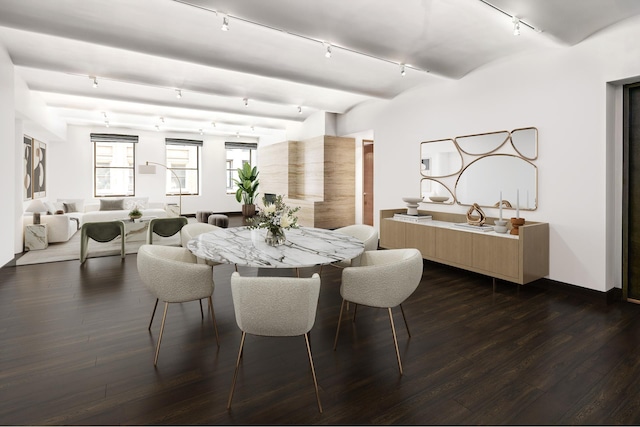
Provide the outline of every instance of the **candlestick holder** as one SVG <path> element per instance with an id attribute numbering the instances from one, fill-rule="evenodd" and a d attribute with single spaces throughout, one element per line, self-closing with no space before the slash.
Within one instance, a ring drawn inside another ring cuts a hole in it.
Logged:
<path id="1" fill-rule="evenodd" d="M 525 224 L 525 220 L 524 218 L 516 217 L 518 218 L 511 217 L 511 222 L 512 228 L 510 232 L 511 235 L 519 235 L 519 227 Z"/>
<path id="2" fill-rule="evenodd" d="M 506 220 L 499 219 L 494 221 L 494 231 L 498 233 L 504 234 L 508 231 L 508 227 L 506 226 L 507 222 Z"/>

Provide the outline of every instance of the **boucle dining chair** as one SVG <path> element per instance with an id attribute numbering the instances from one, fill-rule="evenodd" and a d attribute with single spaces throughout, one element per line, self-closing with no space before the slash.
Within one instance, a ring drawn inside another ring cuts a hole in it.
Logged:
<path id="1" fill-rule="evenodd" d="M 169 237 L 179 233 L 184 226 L 188 224 L 188 219 L 181 216 L 179 217 L 155 218 L 150 220 L 147 235 L 147 244 L 153 244 L 153 236 L 156 234 L 162 237 Z"/>
<path id="2" fill-rule="evenodd" d="M 206 223 L 197 222 L 189 224 L 183 226 L 180 231 L 182 247 L 187 247 L 188 241 L 196 237 L 201 234 L 214 231 L 220 229 L 220 227 Z"/>
<path id="3" fill-rule="evenodd" d="M 125 227 L 123 221 L 117 220 L 112 221 L 96 222 L 87 222 L 82 225 L 81 232 L 81 238 L 80 261 L 81 264 L 85 262 L 88 255 L 89 239 L 102 243 L 110 242 L 118 237 L 121 237 L 121 258 L 124 259 L 126 254 L 125 247 Z"/>
<path id="4" fill-rule="evenodd" d="M 314 365 L 309 342 L 309 333 L 315 322 L 321 281 L 317 273 L 310 278 L 282 277 L 241 277 L 238 272 L 234 272 L 231 277 L 231 289 L 237 325 L 242 332 L 227 408 L 230 409 L 235 387 L 240 361 L 242 357 L 246 334 L 275 337 L 284 337 L 304 335 L 319 411 L 322 411 Z"/>
<path id="5" fill-rule="evenodd" d="M 334 231 L 345 234 L 360 240 L 364 243 L 364 251 L 373 251 L 378 249 L 378 233 L 375 227 L 364 224 L 356 224 L 338 228 Z M 357 257 L 350 260 L 341 261 L 331 264 L 332 266 L 343 267 L 358 266 L 361 261 L 361 254 Z"/>
<path id="6" fill-rule="evenodd" d="M 400 306 L 409 338 L 411 335 L 402 304 L 415 290 L 421 281 L 423 270 L 423 259 L 419 250 L 412 248 L 408 249 L 395 249 L 365 252 L 362 256 L 360 267 L 348 267 L 343 270 L 340 292 L 343 299 L 341 306 L 334 344 L 336 350 L 345 301 L 357 304 L 353 316 L 353 322 L 355 320 L 357 305 L 363 305 L 380 308 L 387 308 L 391 325 L 393 338 L 400 374 L 404 374 L 399 352 L 392 312 L 393 307 Z"/>
<path id="7" fill-rule="evenodd" d="M 153 320 L 159 299 L 165 302 L 164 311 L 154 359 L 154 366 L 156 367 L 169 304 L 200 300 L 207 297 L 217 343 L 219 347 L 219 340 L 214 310 L 212 300 L 212 296 L 214 289 L 212 266 L 204 264 L 197 264 L 195 256 L 187 249 L 180 247 L 153 245 L 142 245 L 138 251 L 137 260 L 137 268 L 143 282 L 156 298 L 156 300 L 149 325 L 149 331 Z"/>

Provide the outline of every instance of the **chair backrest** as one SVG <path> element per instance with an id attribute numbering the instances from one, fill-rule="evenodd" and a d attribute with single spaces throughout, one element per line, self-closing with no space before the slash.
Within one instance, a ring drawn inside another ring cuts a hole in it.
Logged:
<path id="1" fill-rule="evenodd" d="M 356 224 L 339 228 L 334 231 L 336 231 L 356 238 L 364 242 L 364 251 L 368 251 L 377 250 L 378 246 L 378 233 L 376 228 L 369 225 L 363 224 Z"/>
<path id="2" fill-rule="evenodd" d="M 394 307 L 400 304 L 413 293 L 421 281 L 423 270 L 423 260 L 420 251 L 413 248 L 407 249 L 395 249 L 365 252 L 361 258 L 361 265 L 357 267 L 348 267 L 343 270 L 342 278 L 341 293 L 344 299 L 357 303 L 375 307 Z"/>
<path id="3" fill-rule="evenodd" d="M 196 257 L 187 248 L 155 245 L 142 245 L 138 251 L 137 258 L 137 268 L 143 282 L 159 300 L 170 302 L 181 302 L 197 300 L 211 296 L 214 289 L 212 266 L 204 264 L 196 264 Z"/>
<path id="4" fill-rule="evenodd" d="M 310 278 L 280 277 L 242 277 L 235 271 L 231 277 L 231 289 L 237 324 L 240 329 L 248 334 L 267 336 L 293 336 L 302 335 L 310 331 L 314 324 L 315 320 L 320 288 L 320 276 L 316 273 Z"/>
<path id="5" fill-rule="evenodd" d="M 96 222 L 88 222 L 83 224 L 81 233 L 96 241 L 103 243 L 108 242 L 123 234 L 124 226 L 124 222 L 117 220 L 112 221 Z"/>
<path id="6" fill-rule="evenodd" d="M 188 218 L 179 216 L 181 217 L 156 218 L 150 220 L 147 236 L 147 244 L 152 244 L 154 233 L 163 237 L 169 237 L 174 235 L 179 232 L 188 222 Z"/>
<path id="7" fill-rule="evenodd" d="M 180 231 L 181 237 L 181 241 L 182 247 L 187 247 L 188 241 L 192 239 L 201 234 L 213 231 L 220 229 L 220 227 L 206 223 L 197 222 L 185 225 Z"/>

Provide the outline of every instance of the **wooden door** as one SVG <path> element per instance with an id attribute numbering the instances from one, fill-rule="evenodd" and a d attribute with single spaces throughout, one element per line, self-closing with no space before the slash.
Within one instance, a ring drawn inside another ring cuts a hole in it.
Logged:
<path id="1" fill-rule="evenodd" d="M 625 86 L 624 91 L 624 118 L 623 189 L 623 297 L 636 302 L 640 302 L 640 84 L 636 84 Z"/>
<path id="2" fill-rule="evenodd" d="M 363 140 L 363 224 L 365 224 L 373 226 L 373 214 L 374 192 L 373 181 L 374 159 L 374 150 L 373 141 L 369 140 Z"/>

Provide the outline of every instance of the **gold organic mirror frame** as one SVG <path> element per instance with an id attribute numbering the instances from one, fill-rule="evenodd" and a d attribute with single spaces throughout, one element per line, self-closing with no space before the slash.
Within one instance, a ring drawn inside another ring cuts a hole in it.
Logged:
<path id="1" fill-rule="evenodd" d="M 438 180 L 430 178 L 422 178 L 420 185 L 420 195 L 424 198 L 422 203 L 434 203 L 450 205 L 454 204 L 455 200 L 455 196 L 448 187 Z"/>
<path id="2" fill-rule="evenodd" d="M 456 137 L 455 141 L 461 151 L 470 155 L 484 155 L 489 154 L 497 150 L 509 140 L 510 134 L 507 130 L 479 134 L 460 136 Z"/>
<path id="3" fill-rule="evenodd" d="M 538 153 L 538 132 L 536 127 L 529 127 L 527 128 L 521 128 L 512 130 L 510 134 L 511 143 L 515 151 L 524 158 L 531 160 L 536 160 Z"/>
<path id="4" fill-rule="evenodd" d="M 530 161 L 518 156 L 506 154 L 494 154 L 480 157 L 472 162 L 463 169 L 456 181 L 454 194 L 458 205 L 470 206 L 476 203 L 483 207 L 496 207 L 502 192 L 502 200 L 508 201 L 512 207 L 507 209 L 516 209 L 519 200 L 519 210 L 537 210 L 537 167 Z"/>
<path id="5" fill-rule="evenodd" d="M 463 164 L 463 158 L 458 146 L 455 143 L 453 139 L 440 139 L 442 140 L 425 141 L 420 144 L 420 151 L 421 158 L 420 171 L 422 176 L 433 178 L 439 178 L 456 175 L 462 170 Z"/>

